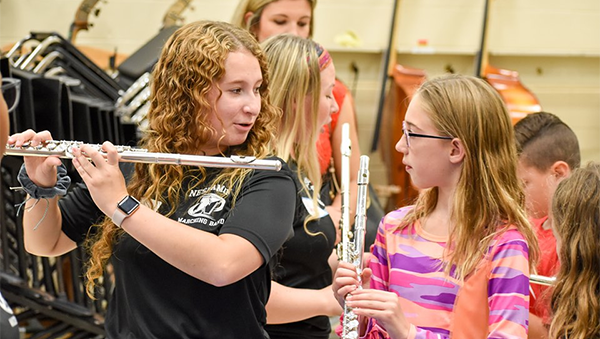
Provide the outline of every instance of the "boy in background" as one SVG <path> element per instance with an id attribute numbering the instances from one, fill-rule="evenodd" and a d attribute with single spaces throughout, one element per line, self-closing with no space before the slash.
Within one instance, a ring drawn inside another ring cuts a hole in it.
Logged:
<path id="1" fill-rule="evenodd" d="M 547 112 L 541 112 L 527 115 L 515 125 L 515 135 L 519 157 L 518 176 L 523 181 L 526 198 L 526 209 L 537 236 L 541 255 L 537 268 L 537 274 L 550 277 L 556 274 L 558 266 L 558 256 L 556 250 L 556 241 L 552 231 L 549 215 L 552 197 L 560 181 L 569 176 L 572 171 L 580 166 L 580 152 L 577 137 L 569 127 L 555 115 Z M 550 323 L 549 300 L 550 293 L 545 292 L 549 287 L 531 284 L 529 331 L 529 338 L 547 338 L 546 325 Z"/>

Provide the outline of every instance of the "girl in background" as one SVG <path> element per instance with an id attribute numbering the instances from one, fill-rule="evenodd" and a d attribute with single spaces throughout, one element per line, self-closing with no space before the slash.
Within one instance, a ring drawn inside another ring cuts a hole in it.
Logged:
<path id="1" fill-rule="evenodd" d="M 574 170 L 571 176 L 561 182 L 554 194 L 552 204 L 553 228 L 557 241 L 557 250 L 559 254 L 560 267 L 552 295 L 551 304 L 553 315 L 550 327 L 550 339 L 600 339 L 600 198 L 600 164 L 591 163 L 586 167 Z"/>
<path id="2" fill-rule="evenodd" d="M 321 184 L 316 141 L 321 130 L 331 119 L 330 115 L 339 111 L 332 94 L 335 83 L 335 68 L 329 53 L 313 41 L 289 34 L 284 34 L 271 37 L 262 43 L 268 62 L 271 79 L 270 83 L 272 103 L 280 108 L 283 114 L 278 126 L 275 154 L 285 160 L 294 171 L 298 188 L 298 203 L 294 225 L 294 236 L 284 244 L 275 269 L 272 290 L 267 306 L 267 331 L 272 339 L 285 338 L 328 338 L 331 332 L 328 316 L 338 316 L 342 311 L 331 293 L 332 273 L 330 258 L 339 235 L 332 219 L 319 198 Z M 331 263 L 336 264 L 335 258 Z"/>
<path id="3" fill-rule="evenodd" d="M 350 220 L 354 220 L 356 204 L 357 180 L 359 161 L 361 154 L 356 123 L 357 119 L 353 100 L 346 86 L 340 81 L 336 79 L 333 95 L 339 107 L 339 111 L 331 115 L 331 122 L 326 125 L 319 137 L 317 145 L 319 155 L 318 159 L 323 182 L 322 198 L 334 220 L 338 224 L 341 206 L 341 193 L 338 186 L 341 181 L 341 159 L 342 125 L 347 122 L 350 126 L 350 136 L 352 149 L 350 161 L 350 198 Z M 261 42 L 274 35 L 287 33 L 305 38 L 312 38 L 314 30 L 314 10 L 318 0 L 240 0 L 233 17 L 232 23 L 248 30 Z M 373 242 L 377 225 L 384 213 L 374 198 L 371 205 L 368 224 L 372 226 L 366 240 L 366 249 Z"/>

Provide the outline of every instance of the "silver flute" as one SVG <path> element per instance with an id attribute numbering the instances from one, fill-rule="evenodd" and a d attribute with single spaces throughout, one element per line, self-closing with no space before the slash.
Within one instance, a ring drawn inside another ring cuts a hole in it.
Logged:
<path id="1" fill-rule="evenodd" d="M 357 195 L 357 207 L 354 226 L 354 230 L 352 234 L 352 240 L 348 239 L 343 243 L 343 261 L 351 263 L 356 267 L 359 281 L 359 289 L 361 285 L 362 261 L 364 250 L 364 245 L 366 229 L 367 216 L 366 214 L 367 208 L 369 173 L 369 157 L 363 154 L 360 158 L 360 164 L 357 181 L 358 186 Z M 344 305 L 344 309 L 342 335 L 342 339 L 356 339 L 360 335 L 358 330 L 359 324 L 358 317 L 353 311 L 351 307 Z"/>
<path id="2" fill-rule="evenodd" d="M 532 274 L 531 276 L 530 274 L 530 283 L 535 284 L 547 286 L 553 286 L 556 281 L 556 277 L 547 277 L 545 276 Z"/>
<path id="3" fill-rule="evenodd" d="M 338 255 L 339 259 L 344 260 L 345 251 L 344 247 L 351 237 L 350 222 L 349 188 L 350 176 L 351 140 L 349 134 L 349 124 L 345 122 L 342 126 L 341 153 L 341 181 L 340 185 L 341 203 L 341 218 L 339 223 L 339 227 L 342 233 L 342 241 L 338 246 Z"/>
<path id="4" fill-rule="evenodd" d="M 281 161 L 275 160 L 258 159 L 251 156 L 239 156 L 233 155 L 228 157 L 192 155 L 187 155 L 167 153 L 159 153 L 149 152 L 145 149 L 126 146 L 115 146 L 120 156 L 119 162 L 147 163 L 199 166 L 221 168 L 243 168 L 279 171 L 282 167 Z M 97 144 L 87 144 L 77 141 L 49 140 L 38 146 L 33 146 L 27 143 L 20 147 L 7 144 L 6 148 L 5 155 L 18 156 L 36 156 L 41 157 L 56 156 L 66 159 L 74 159 L 72 151 L 74 147 L 78 148 L 84 145 L 89 145 L 106 157 L 106 153 L 102 151 L 102 146 Z"/>
<path id="5" fill-rule="evenodd" d="M 357 268 L 357 272 L 359 276 L 359 286 L 360 284 L 360 275 L 362 271 L 362 257 L 364 249 L 364 237 L 366 226 L 367 187 L 369 178 L 369 170 L 368 172 L 369 158 L 366 156 L 361 156 L 358 176 L 357 207 L 354 226 L 354 230 L 351 229 L 349 206 L 350 162 L 351 152 L 351 140 L 349 134 L 349 124 L 343 124 L 342 128 L 341 151 L 342 156 L 341 177 L 342 216 L 340 222 L 340 227 L 342 234 L 342 241 L 338 248 L 338 255 L 341 261 L 351 263 Z M 351 339 L 358 338 L 358 326 L 359 328 L 358 316 L 353 312 L 351 307 L 344 305 L 344 312 L 342 324 L 342 339 Z"/>

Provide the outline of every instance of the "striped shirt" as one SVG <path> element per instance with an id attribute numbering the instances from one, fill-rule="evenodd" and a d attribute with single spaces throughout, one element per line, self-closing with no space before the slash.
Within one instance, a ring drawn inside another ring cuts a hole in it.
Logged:
<path id="1" fill-rule="evenodd" d="M 375 259 L 370 264 L 373 274 L 371 281 L 371 288 L 395 292 L 399 297 L 399 301 L 407 319 L 411 324 L 409 338 L 427 339 L 434 338 L 450 338 L 451 328 L 470 326 L 482 327 L 488 338 L 527 338 L 529 304 L 529 283 L 528 246 L 520 232 L 513 227 L 493 240 L 488 252 L 490 260 L 485 261 L 489 270 L 483 282 L 487 281 L 487 310 L 474 307 L 467 311 L 466 316 L 454 317 L 453 312 L 457 306 L 457 297 L 464 282 L 443 274 L 442 259 L 447 239 L 427 233 L 422 229 L 419 222 L 400 230 L 397 225 L 412 207 L 408 207 L 389 213 L 380 225 L 373 252 Z M 388 338 L 387 333 L 371 318 L 365 338 Z M 474 324 L 474 319 L 480 318 L 487 311 L 488 324 Z M 460 301 L 468 306 L 470 295 L 466 293 L 460 295 Z M 485 304 L 485 289 L 483 299 Z"/>

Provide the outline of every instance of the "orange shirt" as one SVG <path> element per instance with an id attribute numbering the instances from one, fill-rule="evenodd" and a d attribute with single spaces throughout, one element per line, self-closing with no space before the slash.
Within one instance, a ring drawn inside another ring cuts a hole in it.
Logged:
<path id="1" fill-rule="evenodd" d="M 317 143 L 317 147 L 319 156 L 319 161 L 322 175 L 326 174 L 329 166 L 332 155 L 331 135 L 335 129 L 338 121 L 344 99 L 348 93 L 347 87 L 340 81 L 337 78 L 333 91 L 333 95 L 337 103 L 339 108 L 338 112 L 332 114 L 331 117 L 332 120 L 330 124 L 324 126 L 323 130 L 319 136 Z"/>
<path id="2" fill-rule="evenodd" d="M 549 218 L 547 216 L 539 219 L 532 219 L 531 221 L 538 240 L 541 256 L 540 260 L 537 267 L 537 274 L 544 276 L 551 277 L 555 275 L 559 266 L 558 255 L 556 251 L 556 240 L 551 228 L 545 229 L 543 227 L 544 222 Z M 550 287 L 537 284 L 531 284 L 531 288 L 533 292 L 531 296 L 530 308 L 530 312 L 541 318 L 545 323 L 549 321 L 549 306 L 551 294 Z"/>

